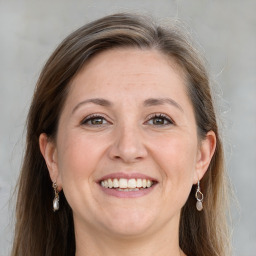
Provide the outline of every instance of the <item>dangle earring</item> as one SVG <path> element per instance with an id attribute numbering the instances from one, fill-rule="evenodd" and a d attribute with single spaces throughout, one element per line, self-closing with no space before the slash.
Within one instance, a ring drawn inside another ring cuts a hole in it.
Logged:
<path id="1" fill-rule="evenodd" d="M 202 211 L 203 207 L 203 203 L 202 205 L 203 199 L 204 197 L 202 192 L 200 190 L 200 182 L 198 179 L 197 189 L 195 194 L 195 198 L 197 199 L 196 207 L 198 211 Z"/>
<path id="2" fill-rule="evenodd" d="M 55 196 L 54 195 L 53 206 L 53 210 L 54 212 L 59 210 L 59 193 L 57 189 L 57 186 L 56 181 L 55 183 L 54 181 L 52 186 L 54 190 Z"/>

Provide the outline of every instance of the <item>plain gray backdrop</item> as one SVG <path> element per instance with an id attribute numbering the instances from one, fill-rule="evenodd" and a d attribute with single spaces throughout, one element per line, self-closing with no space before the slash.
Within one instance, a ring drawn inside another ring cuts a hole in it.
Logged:
<path id="1" fill-rule="evenodd" d="M 198 41 L 208 61 L 213 80 L 217 82 L 217 90 L 220 116 L 224 119 L 223 126 L 228 171 L 239 205 L 232 203 L 233 223 L 233 240 L 234 256 L 256 256 L 256 108 L 256 0 L 250 0 L 157 0 L 95 0 L 58 1 L 50 0 L 39 1 L 33 0 L 0 0 L 0 121 L 0 224 L 0 256 L 9 255 L 12 240 L 14 224 L 14 200 L 10 199 L 18 176 L 24 149 L 24 128 L 26 116 L 36 81 L 43 65 L 50 54 L 61 40 L 72 31 L 87 22 L 105 15 L 121 11 L 132 11 L 151 14 L 158 19 L 167 20 L 171 18 L 180 19 L 193 33 L 194 40 Z"/>

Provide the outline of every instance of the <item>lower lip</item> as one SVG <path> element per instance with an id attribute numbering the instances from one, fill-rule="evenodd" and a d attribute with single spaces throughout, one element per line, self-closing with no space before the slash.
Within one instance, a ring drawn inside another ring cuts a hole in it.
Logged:
<path id="1" fill-rule="evenodd" d="M 116 189 L 112 189 L 106 188 L 103 187 L 99 184 L 100 187 L 103 192 L 111 196 L 117 197 L 120 198 L 135 198 L 144 196 L 150 193 L 154 189 L 157 184 L 152 185 L 150 188 L 142 189 L 141 189 L 137 191 L 120 191 Z"/>

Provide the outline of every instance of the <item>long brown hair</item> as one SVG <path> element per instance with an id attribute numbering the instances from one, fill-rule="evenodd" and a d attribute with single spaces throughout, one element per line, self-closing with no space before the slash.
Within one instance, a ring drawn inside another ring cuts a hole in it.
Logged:
<path id="1" fill-rule="evenodd" d="M 156 24 L 151 18 L 132 14 L 126 14 L 122 13 L 108 16 L 88 24 L 75 31 L 64 40 L 54 52 L 45 65 L 38 80 L 27 121 L 27 130 L 26 151 L 18 184 L 18 194 L 16 210 L 16 225 L 12 256 L 68 256 L 75 255 L 75 238 L 72 211 L 65 198 L 64 194 L 60 193 L 61 208 L 56 214 L 52 210 L 53 190 L 47 167 L 39 149 L 39 137 L 41 133 L 45 133 L 54 140 L 58 129 L 58 122 L 68 91 L 70 81 L 81 69 L 88 59 L 103 51 L 111 48 L 132 47 L 143 49 L 156 49 L 177 62 L 184 72 L 186 79 L 187 91 L 193 107 L 196 119 L 199 139 L 203 139 L 208 131 L 214 131 L 217 138 L 217 146 L 209 167 L 201 182 L 201 188 L 205 196 L 204 203 L 204 211 L 198 212 L 195 207 L 195 188 L 193 187 L 186 203 L 182 209 L 180 223 L 180 246 L 185 253 L 190 256 L 229 256 L 229 238 L 225 213 L 227 193 L 224 165 L 223 148 L 217 124 L 209 82 L 209 78 L 204 63 L 200 57 L 198 51 L 192 46 L 191 41 L 176 25 L 167 27 Z"/>

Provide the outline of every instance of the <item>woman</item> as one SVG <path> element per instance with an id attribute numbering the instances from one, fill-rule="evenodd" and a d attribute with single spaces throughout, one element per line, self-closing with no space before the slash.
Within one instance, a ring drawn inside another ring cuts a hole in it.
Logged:
<path id="1" fill-rule="evenodd" d="M 175 27 L 165 28 L 156 24 L 147 18 L 129 14 L 117 14 L 102 18 L 79 29 L 66 38 L 55 51 L 46 64 L 39 78 L 28 117 L 27 128 L 27 146 L 20 178 L 17 206 L 17 221 L 12 255 L 68 255 L 82 256 L 87 255 L 159 255 L 218 256 L 229 255 L 228 234 L 225 216 L 226 189 L 223 161 L 223 151 L 211 95 L 208 76 L 202 61 L 188 39 Z"/>

